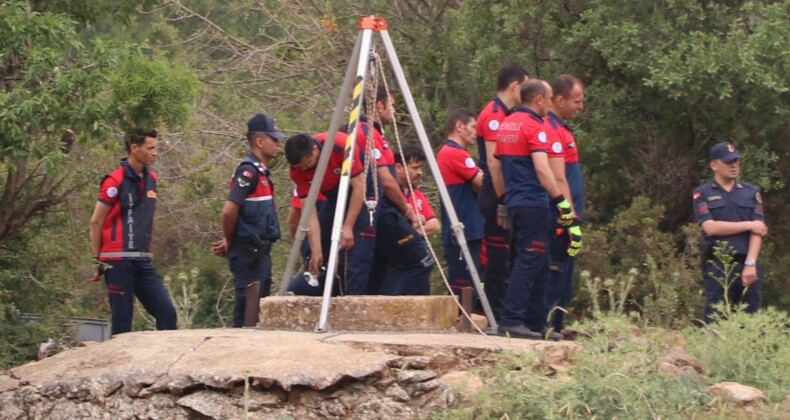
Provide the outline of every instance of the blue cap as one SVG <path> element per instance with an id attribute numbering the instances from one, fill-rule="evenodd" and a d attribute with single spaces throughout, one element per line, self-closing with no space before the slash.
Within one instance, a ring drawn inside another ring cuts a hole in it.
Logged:
<path id="1" fill-rule="evenodd" d="M 741 156 L 735 147 L 729 143 L 723 142 L 715 145 L 710 149 L 709 156 L 710 161 L 716 160 L 720 160 L 726 163 L 729 163 L 735 160 L 740 159 Z"/>
<path id="2" fill-rule="evenodd" d="M 247 122 L 248 132 L 261 132 L 265 133 L 278 141 L 284 139 L 285 135 L 278 130 L 275 125 L 275 119 L 271 116 L 259 113 L 254 116 Z"/>

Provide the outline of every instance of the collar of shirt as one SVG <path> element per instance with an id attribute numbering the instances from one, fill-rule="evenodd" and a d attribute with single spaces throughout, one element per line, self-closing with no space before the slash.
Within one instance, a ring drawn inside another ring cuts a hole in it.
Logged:
<path id="1" fill-rule="evenodd" d="M 248 153 L 247 157 L 251 159 L 253 162 L 253 164 L 259 171 L 268 176 L 269 175 L 269 171 L 267 166 L 262 162 L 260 160 L 256 155 L 252 153 Z"/>
<path id="2" fill-rule="evenodd" d="M 448 139 L 445 140 L 445 143 L 447 146 L 459 149 L 466 150 L 466 148 L 456 142 L 455 141 L 448 138 Z"/>
<path id="3" fill-rule="evenodd" d="M 372 125 L 381 135 L 383 132 L 383 128 L 379 121 L 374 121 Z M 370 125 L 369 117 L 364 115 L 359 117 L 359 121 L 366 124 Z"/>
<path id="4" fill-rule="evenodd" d="M 711 181 L 711 188 L 716 189 L 720 189 L 726 191 L 715 179 Z M 744 184 L 740 183 L 742 182 L 736 181 L 734 185 L 735 189 L 742 189 Z"/>
<path id="5" fill-rule="evenodd" d="M 533 110 L 527 107 L 523 106 L 519 106 L 515 108 L 514 108 L 512 112 L 514 113 L 517 112 L 523 112 L 527 113 L 533 118 L 541 123 L 543 123 L 543 118 Z"/>
<path id="6" fill-rule="evenodd" d="M 142 177 L 138 175 L 138 174 L 134 167 L 133 168 L 126 157 L 121 160 L 121 164 L 125 166 L 126 170 L 125 171 L 125 177 L 128 177 L 137 181 L 138 180 L 144 179 L 148 176 L 149 170 L 147 166 L 143 166 Z"/>
<path id="7" fill-rule="evenodd" d="M 563 127 L 570 131 L 572 131 L 568 125 L 567 124 L 565 120 L 564 120 L 552 111 L 548 111 L 548 116 L 550 120 L 558 125 Z"/>
<path id="8" fill-rule="evenodd" d="M 501 106 L 506 116 L 511 114 L 513 111 L 513 109 L 508 108 L 506 104 L 497 96 L 494 96 L 493 100 L 497 105 Z"/>

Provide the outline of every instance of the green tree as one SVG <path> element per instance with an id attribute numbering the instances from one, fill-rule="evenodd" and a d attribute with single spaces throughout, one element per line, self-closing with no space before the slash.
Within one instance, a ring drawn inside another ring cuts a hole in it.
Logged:
<path id="1" fill-rule="evenodd" d="M 197 85 L 195 76 L 179 64 L 155 55 L 147 48 L 114 39 L 97 32 L 91 23 L 110 15 L 121 26 L 137 13 L 137 8 L 153 4 L 148 0 L 137 2 L 73 2 L 4 0 L 0 6 L 0 147 L 0 250 L 2 256 L 0 292 L 4 337 L 28 337 L 11 343 L 15 361 L 24 354 L 35 354 L 36 335 L 15 331 L 29 328 L 19 323 L 18 310 L 66 315 L 81 297 L 73 288 L 73 276 L 78 276 L 74 256 L 87 246 L 83 225 L 74 229 L 69 200 L 77 201 L 86 184 L 95 189 L 101 169 L 93 161 L 107 156 L 106 149 L 122 154 L 119 139 L 123 129 L 136 125 L 177 127 L 186 121 Z"/>

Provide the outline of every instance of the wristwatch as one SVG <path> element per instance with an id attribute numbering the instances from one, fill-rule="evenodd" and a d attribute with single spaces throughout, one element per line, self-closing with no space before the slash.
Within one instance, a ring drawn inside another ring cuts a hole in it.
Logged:
<path id="1" fill-rule="evenodd" d="M 744 265 L 747 266 L 756 266 L 756 260 L 754 259 L 747 259 L 744 261 Z"/>

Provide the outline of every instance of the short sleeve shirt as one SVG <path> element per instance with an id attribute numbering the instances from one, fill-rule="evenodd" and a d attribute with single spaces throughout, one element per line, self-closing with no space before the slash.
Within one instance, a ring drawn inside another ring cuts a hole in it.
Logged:
<path id="1" fill-rule="evenodd" d="M 419 188 L 415 187 L 413 197 L 407 189 L 404 194 L 407 199 L 407 201 L 415 213 L 422 215 L 426 221 L 437 217 L 429 201 L 422 190 Z"/>
<path id="2" fill-rule="evenodd" d="M 484 220 L 477 201 L 477 194 L 471 182 L 480 170 L 469 153 L 464 147 L 453 141 L 448 139 L 437 153 L 437 161 L 441 175 L 445 183 L 453 205 L 459 220 L 464 226 L 464 232 L 467 240 L 474 240 L 483 238 Z M 446 210 L 442 204 L 442 231 L 443 241 L 448 242 L 451 238 L 450 225 Z"/>
<path id="3" fill-rule="evenodd" d="M 761 196 L 757 188 L 745 182 L 737 181 L 729 192 L 720 186 L 714 179 L 697 188 L 692 195 L 696 221 L 701 225 L 708 220 L 737 222 L 744 221 L 764 220 L 763 205 Z M 703 239 L 706 245 L 712 246 L 718 241 L 727 241 L 728 245 L 733 246 L 738 254 L 747 254 L 750 234 L 749 231 L 733 235 L 718 237 L 711 237 L 703 234 Z"/>
<path id="4" fill-rule="evenodd" d="M 347 134 L 338 132 L 335 139 L 335 143 L 332 150 L 326 170 L 320 191 L 324 197 L 319 197 L 319 201 L 327 195 L 331 195 L 336 193 L 341 178 L 343 161 L 345 157 L 345 146 L 347 139 Z M 292 180 L 296 185 L 296 195 L 301 198 L 307 197 L 315 172 L 315 168 L 304 170 L 293 165 L 290 169 L 290 176 Z M 358 154 L 354 153 L 351 161 L 350 176 L 353 177 L 361 173 L 363 168 Z M 314 136 L 315 144 L 322 150 L 328 133 L 320 133 Z"/>
<path id="5" fill-rule="evenodd" d="M 548 207 L 548 195 L 538 178 L 532 158 L 532 153 L 548 153 L 549 143 L 549 136 L 543 122 L 543 118 L 532 110 L 525 107 L 519 107 L 514 109 L 513 113 L 505 119 L 500 127 L 495 156 L 501 161 L 505 190 L 505 200 L 508 207 L 526 206 L 537 207 Z"/>

